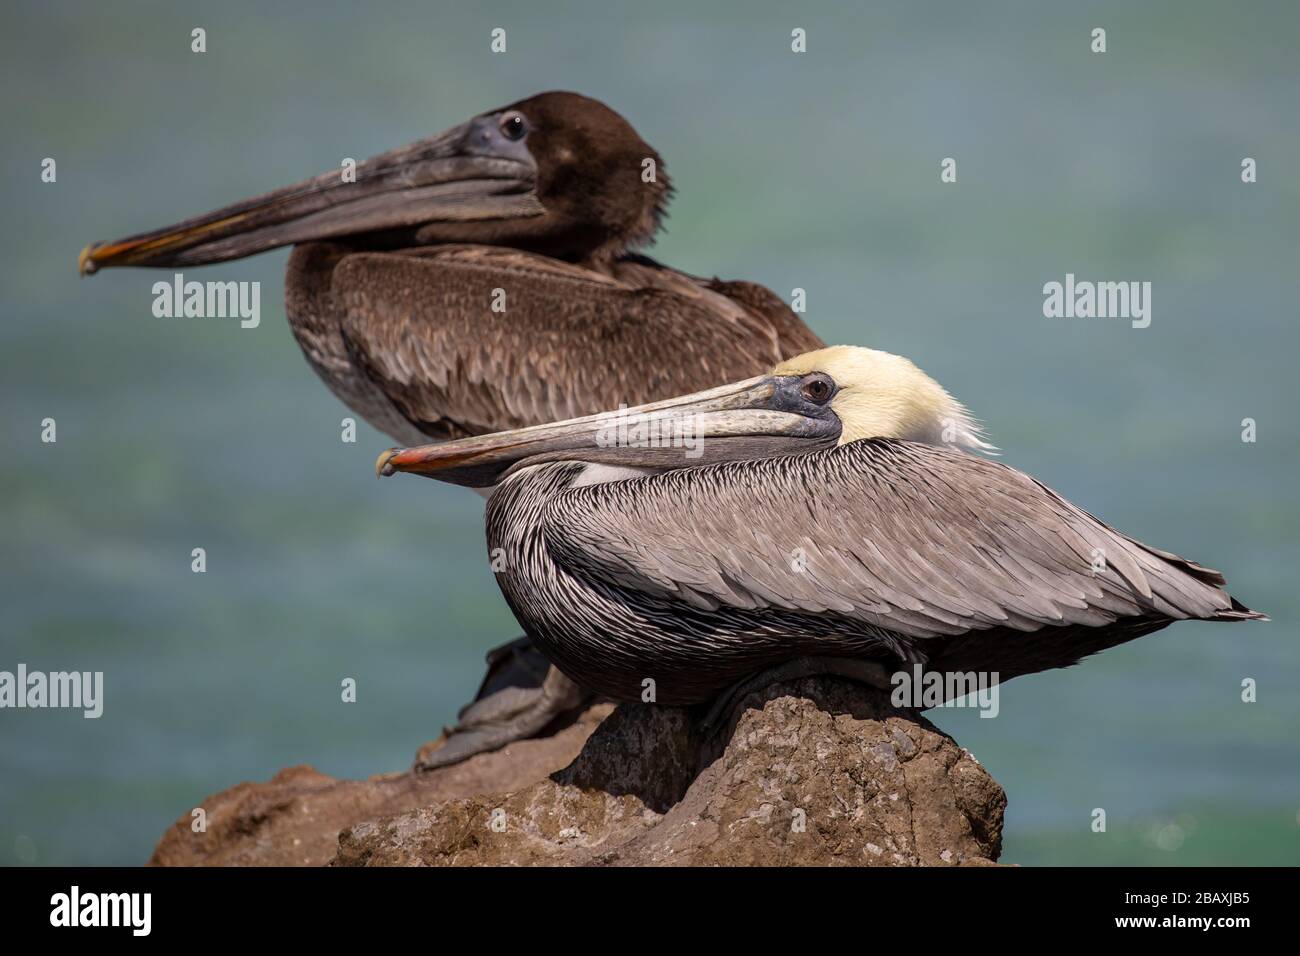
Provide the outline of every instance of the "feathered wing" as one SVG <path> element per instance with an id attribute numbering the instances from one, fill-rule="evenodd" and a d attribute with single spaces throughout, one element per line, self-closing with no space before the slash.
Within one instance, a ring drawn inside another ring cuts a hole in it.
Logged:
<path id="1" fill-rule="evenodd" d="M 1005 465 L 946 448 L 886 440 L 864 440 L 808 455 L 711 466 L 570 490 L 550 505 L 545 528 L 547 547 L 565 571 L 595 586 L 623 589 L 710 609 L 775 609 L 834 618 L 849 626 L 876 627 L 911 638 L 922 651 L 947 645 L 947 638 L 978 630 L 1011 635 L 1048 628 L 1081 633 L 1094 628 L 1144 626 L 1148 631 L 1178 618 L 1231 619 L 1259 617 L 1230 598 L 1218 573 L 1135 541 L 1092 517 L 1038 482 Z"/>
<path id="2" fill-rule="evenodd" d="M 412 423 L 431 438 L 451 438 L 517 428 L 666 398 L 757 375 L 785 357 L 784 342 L 802 341 L 787 329 L 694 279 L 641 258 L 618 265 L 607 275 L 521 251 L 481 246 L 442 246 L 396 253 L 352 253 L 333 269 L 331 290 L 344 312 L 343 330 L 352 358 Z"/>

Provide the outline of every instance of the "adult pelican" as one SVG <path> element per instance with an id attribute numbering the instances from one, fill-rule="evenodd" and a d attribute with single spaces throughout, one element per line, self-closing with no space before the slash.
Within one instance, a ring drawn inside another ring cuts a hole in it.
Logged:
<path id="1" fill-rule="evenodd" d="M 408 472 L 494 490 L 487 506 L 487 544 L 503 558 L 497 580 L 522 627 L 569 678 L 617 701 L 640 701 L 650 686 L 660 704 L 703 702 L 759 672 L 789 669 L 853 674 L 875 682 L 902 664 L 932 671 L 995 673 L 1000 680 L 1078 662 L 1082 657 L 1186 619 L 1233 621 L 1264 617 L 1228 596 L 1220 573 L 1126 537 L 1018 470 L 973 453 L 986 447 L 970 414 L 937 383 L 901 357 L 861 348 L 835 347 L 797 356 L 754 379 L 639 408 L 432 446 L 388 450 L 377 461 L 379 473 Z"/>
<path id="2" fill-rule="evenodd" d="M 622 116 L 595 100 L 570 92 L 547 92 L 480 115 L 442 133 L 356 164 L 353 177 L 344 168 L 160 229 L 84 248 L 78 263 L 83 274 L 120 266 L 180 268 L 222 262 L 293 244 L 286 275 L 286 316 L 307 361 L 338 398 L 375 427 L 406 444 L 502 431 L 660 399 L 759 373 L 776 361 L 823 344 L 776 294 L 755 283 L 695 277 L 636 254 L 660 229 L 672 190 L 661 158 Z M 518 641 L 489 654 L 490 673 L 447 746 L 422 758 L 419 767 L 432 768 L 540 731 L 557 714 L 583 703 L 578 689 Z"/>

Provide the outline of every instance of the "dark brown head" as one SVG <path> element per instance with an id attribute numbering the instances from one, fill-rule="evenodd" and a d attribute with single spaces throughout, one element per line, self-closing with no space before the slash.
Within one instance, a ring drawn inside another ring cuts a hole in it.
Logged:
<path id="1" fill-rule="evenodd" d="M 651 242 L 665 215 L 672 190 L 660 157 L 622 116 L 599 101 L 575 93 L 555 91 L 539 94 L 478 118 L 494 123 L 508 136 L 519 136 L 536 163 L 535 195 L 546 212 L 533 220 L 498 223 L 493 243 L 538 251 L 572 261 L 608 257 Z M 457 229 L 445 232 L 435 224 L 426 234 L 437 241 L 483 241 L 459 238 Z"/>
<path id="2" fill-rule="evenodd" d="M 227 261 L 286 245 L 329 239 L 365 248 L 389 248 L 452 242 L 484 243 L 526 249 L 572 261 L 604 260 L 652 240 L 672 191 L 658 155 L 621 116 L 598 101 L 570 92 L 548 92 L 478 116 L 435 136 L 287 187 L 154 231 L 87 247 L 78 260 L 81 273 L 117 266 L 171 267 Z"/>

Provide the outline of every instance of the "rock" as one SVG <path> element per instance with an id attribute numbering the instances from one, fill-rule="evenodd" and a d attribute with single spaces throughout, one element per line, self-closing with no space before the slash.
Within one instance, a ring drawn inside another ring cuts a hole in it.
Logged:
<path id="1" fill-rule="evenodd" d="M 816 677 L 775 685 L 745 698 L 726 726 L 710 737 L 690 710 L 649 705 L 597 705 L 551 735 L 428 773 L 395 773 L 354 781 L 334 779 L 305 766 L 287 768 L 265 783 L 243 783 L 203 801 L 207 830 L 196 834 L 188 812 L 163 835 L 150 862 L 156 865 L 826 865 L 986 865 L 998 859 L 1006 797 L 1001 789 L 971 755 L 915 712 L 895 710 L 882 692 L 833 678 Z"/>
<path id="2" fill-rule="evenodd" d="M 398 773 L 375 776 L 365 780 L 341 780 L 319 773 L 309 766 L 289 767 L 265 783 L 244 782 L 210 797 L 200 804 L 206 815 L 206 832 L 193 832 L 191 814 L 187 811 L 161 838 L 149 862 L 161 866 L 230 865 L 324 866 L 336 854 L 339 831 L 370 819 L 482 793 L 514 790 L 527 786 L 568 765 L 612 706 L 604 703 L 591 708 L 551 736 L 522 742 L 427 774 Z"/>
<path id="3" fill-rule="evenodd" d="M 687 709 L 623 704 L 595 729 L 573 762 L 542 780 L 497 796 L 484 790 L 426 801 L 422 806 L 348 826 L 339 835 L 333 865 L 864 865 L 879 866 L 991 864 L 1000 852 L 1005 793 L 971 755 L 917 713 L 893 709 L 885 693 L 832 678 L 815 677 L 773 686 L 749 696 L 714 740 L 704 735 Z"/>

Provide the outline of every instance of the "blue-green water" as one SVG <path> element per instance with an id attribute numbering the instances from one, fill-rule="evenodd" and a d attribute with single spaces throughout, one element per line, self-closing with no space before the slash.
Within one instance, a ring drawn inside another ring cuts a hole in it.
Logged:
<path id="1" fill-rule="evenodd" d="M 686 270 L 808 290 L 808 322 L 827 338 L 908 354 L 984 418 L 1007 459 L 1134 536 L 1225 570 L 1238 596 L 1274 617 L 1265 625 L 1184 624 L 1071 669 L 1008 683 L 995 721 L 953 711 L 934 717 L 986 765 L 1010 794 L 1004 860 L 1025 863 L 1300 863 L 1300 647 L 1297 643 L 1297 415 L 1300 9 L 1293 4 L 1097 3 L 1047 11 L 1037 4 L 826 4 L 796 13 L 789 4 L 603 4 L 20 3 L 7 6 L 0 58 L 4 216 L 0 279 L 0 668 L 104 670 L 105 716 L 91 721 L 69 711 L 0 711 L 0 863 L 143 862 L 163 828 L 211 792 L 303 761 L 340 776 L 400 769 L 477 685 L 484 650 L 518 633 L 484 559 L 479 499 L 433 482 L 375 482 L 370 464 L 389 440 L 363 426 L 356 445 L 338 440 L 343 409 L 306 368 L 282 318 L 283 251 L 203 271 L 201 277 L 261 280 L 263 323 L 151 317 L 153 273 L 122 271 L 78 281 L 74 261 L 83 243 L 159 225 L 426 135 L 475 113 L 548 88 L 575 88 L 619 108 L 663 155 L 679 192 L 655 255 Z M 1153 324 L 1140 331 L 1119 320 L 1045 320 L 1041 287 L 1065 277 L 1153 282 Z M 507 28 L 508 53 L 489 53 L 488 30 Z M 1092 27 L 1108 29 L 1108 53 L 1088 52 Z M 793 27 L 808 29 L 808 53 L 788 52 Z M 942 158 L 957 159 L 958 183 L 939 184 Z M 358 703 L 339 702 L 342 678 L 358 679 Z M 190 53 L 192 27 L 207 29 L 208 53 Z M 1258 159 L 1259 182 L 1239 181 L 1244 156 Z M 1089 832 L 1094 807 L 1108 810 L 1108 834 Z M 1258 703 L 1239 701 L 1244 677 L 1259 681 Z M 208 572 L 190 573 L 192 548 L 207 549 Z M 39 441 L 43 418 L 57 419 L 57 444 Z M 57 159 L 57 183 L 40 182 L 42 158 Z M 1258 442 L 1239 440 L 1246 417 L 1258 422 Z"/>

